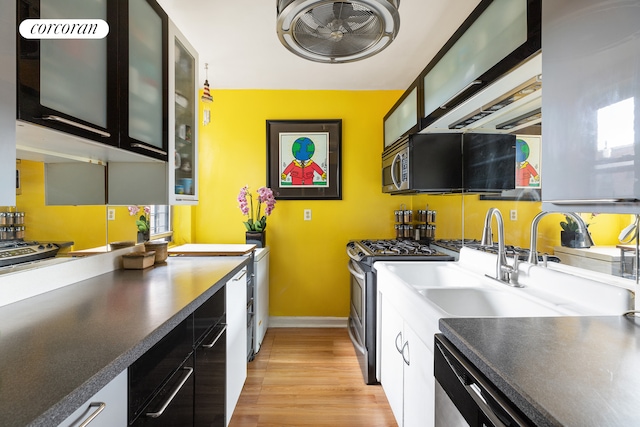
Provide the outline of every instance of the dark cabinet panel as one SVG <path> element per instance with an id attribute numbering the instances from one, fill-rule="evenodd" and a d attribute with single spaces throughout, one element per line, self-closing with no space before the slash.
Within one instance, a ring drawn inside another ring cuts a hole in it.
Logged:
<path id="1" fill-rule="evenodd" d="M 225 423 L 225 399 L 226 377 L 226 325 L 221 322 L 212 329 L 195 349 L 195 365 L 196 373 L 194 403 L 195 415 L 194 426 L 199 427 L 223 427 Z"/>

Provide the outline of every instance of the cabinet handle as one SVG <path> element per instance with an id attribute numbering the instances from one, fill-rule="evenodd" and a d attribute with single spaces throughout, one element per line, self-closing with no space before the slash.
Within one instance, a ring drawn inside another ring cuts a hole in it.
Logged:
<path id="1" fill-rule="evenodd" d="M 167 153 L 166 151 L 153 147 L 148 146 L 144 144 L 138 143 L 134 143 L 130 145 L 132 146 L 131 147 L 144 149 L 145 150 L 164 155 L 168 154 Z"/>
<path id="2" fill-rule="evenodd" d="M 44 120 L 56 121 L 62 123 L 79 128 L 85 130 L 95 133 L 103 137 L 110 137 L 111 135 L 110 133 L 79 123 L 69 120 L 59 116 L 53 115 L 46 115 L 41 118 Z"/>
<path id="3" fill-rule="evenodd" d="M 476 85 L 482 84 L 482 80 L 475 80 L 470 83 L 463 88 L 452 96 L 447 100 L 440 106 L 440 109 L 446 109 L 448 108 L 448 104 L 453 100 L 473 86 Z"/>
<path id="4" fill-rule="evenodd" d="M 184 367 L 183 370 L 188 371 L 184 377 L 178 385 L 173 391 L 162 406 L 158 412 L 146 413 L 146 417 L 156 418 L 160 417 L 164 412 L 187 381 L 193 373 L 194 369 L 190 367 Z"/>
<path id="5" fill-rule="evenodd" d="M 211 344 L 203 345 L 201 346 L 204 348 L 212 348 L 218 341 L 227 329 L 227 325 L 225 324 L 222 329 L 214 339 Z"/>
<path id="6" fill-rule="evenodd" d="M 401 353 L 403 358 L 404 363 L 408 366 L 410 366 L 410 359 L 409 344 L 407 340 L 402 348 L 402 349 Z M 405 349 L 407 350 L 406 353 L 406 357 L 405 354 Z"/>
<path id="7" fill-rule="evenodd" d="M 241 276 L 235 277 L 231 280 L 235 281 L 238 281 L 243 278 L 246 274 L 247 273 L 246 269 L 244 270 L 243 270 L 241 274 L 239 275 Z"/>
<path id="8" fill-rule="evenodd" d="M 396 337 L 395 341 L 395 345 L 398 352 L 401 353 L 402 353 L 404 347 L 401 348 L 401 347 L 398 342 L 399 340 L 402 341 L 402 331 L 400 331 Z"/>
<path id="9" fill-rule="evenodd" d="M 89 406 L 89 408 L 93 407 L 97 407 L 97 409 L 86 418 L 78 427 L 85 427 L 103 411 L 106 407 L 106 403 L 102 402 L 92 402 Z"/>

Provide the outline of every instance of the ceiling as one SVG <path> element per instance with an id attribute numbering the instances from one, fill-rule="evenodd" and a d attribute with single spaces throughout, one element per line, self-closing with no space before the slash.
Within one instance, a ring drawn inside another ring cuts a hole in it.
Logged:
<path id="1" fill-rule="evenodd" d="M 201 85 L 204 81 L 204 64 L 208 62 L 208 79 L 212 89 L 283 89 L 306 90 L 405 90 L 477 5 L 480 0 L 400 0 L 400 29 L 397 37 L 387 48 L 375 56 L 352 63 L 338 64 L 325 64 L 309 61 L 296 56 L 281 45 L 276 32 L 276 0 L 157 0 L 199 53 Z"/>

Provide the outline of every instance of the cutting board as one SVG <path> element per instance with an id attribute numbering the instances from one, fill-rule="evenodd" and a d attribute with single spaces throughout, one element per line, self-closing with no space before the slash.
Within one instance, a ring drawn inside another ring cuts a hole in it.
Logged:
<path id="1" fill-rule="evenodd" d="M 196 256 L 241 256 L 249 253 L 257 246 L 252 244 L 187 244 L 168 248 L 168 254 L 171 255 Z"/>

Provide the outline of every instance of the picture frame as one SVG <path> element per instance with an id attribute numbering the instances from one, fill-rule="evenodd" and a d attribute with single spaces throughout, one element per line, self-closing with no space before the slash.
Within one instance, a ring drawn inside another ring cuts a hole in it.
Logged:
<path id="1" fill-rule="evenodd" d="M 283 200 L 342 200 L 342 173 L 341 139 L 342 119 L 327 119 L 325 120 L 266 120 L 267 148 L 267 186 L 271 188 L 276 199 Z"/>

